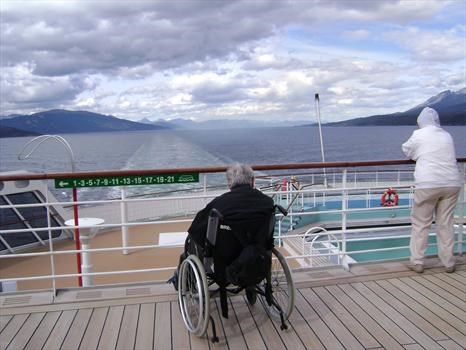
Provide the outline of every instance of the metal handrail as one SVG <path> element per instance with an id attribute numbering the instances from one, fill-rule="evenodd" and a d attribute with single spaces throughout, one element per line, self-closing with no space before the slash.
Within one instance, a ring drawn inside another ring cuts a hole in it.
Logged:
<path id="1" fill-rule="evenodd" d="M 215 167 L 202 167 L 180 168 L 125 170 L 115 170 L 99 171 L 77 172 L 39 173 L 17 174 L 8 174 L 0 175 L 0 181 L 32 180 L 63 179 L 80 177 L 84 178 L 100 176 L 119 176 L 142 175 L 150 175 L 188 173 L 223 173 L 227 170 L 228 166 L 219 166 Z M 250 166 L 256 171 L 288 170 L 301 169 L 338 168 L 365 167 L 377 166 L 398 165 L 414 164 L 413 160 L 386 160 L 384 161 L 368 161 L 346 162 L 307 163 L 272 164 L 266 165 L 256 165 Z M 458 163 L 466 163 L 466 158 L 457 158 Z"/>

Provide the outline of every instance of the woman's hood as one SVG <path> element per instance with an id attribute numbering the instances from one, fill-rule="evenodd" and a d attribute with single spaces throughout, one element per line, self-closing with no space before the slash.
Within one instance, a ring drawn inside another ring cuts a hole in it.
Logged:
<path id="1" fill-rule="evenodd" d="M 418 117 L 417 119 L 417 123 L 420 128 L 423 128 L 427 126 L 433 126 L 440 127 L 439 115 L 438 115 L 437 111 L 432 108 L 428 107 L 425 107 L 421 112 Z"/>

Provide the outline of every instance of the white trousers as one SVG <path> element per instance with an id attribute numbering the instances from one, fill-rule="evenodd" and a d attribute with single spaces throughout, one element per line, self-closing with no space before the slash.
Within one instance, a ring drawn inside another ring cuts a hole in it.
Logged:
<path id="1" fill-rule="evenodd" d="M 446 267 L 450 267 L 455 265 L 454 249 L 454 211 L 460 191 L 460 187 L 439 187 L 441 188 L 416 189 L 414 193 L 414 203 L 412 209 L 411 216 L 412 228 L 410 244 L 411 255 L 410 260 L 412 264 L 418 264 L 423 265 L 425 254 L 428 244 L 428 234 L 435 213 L 437 235 L 438 255 L 442 263 Z"/>

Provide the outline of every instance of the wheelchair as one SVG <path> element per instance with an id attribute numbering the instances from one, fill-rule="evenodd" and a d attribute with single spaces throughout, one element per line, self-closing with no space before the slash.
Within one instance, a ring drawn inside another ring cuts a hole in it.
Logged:
<path id="1" fill-rule="evenodd" d="M 247 302 L 252 305 L 256 302 L 257 296 L 267 313 L 272 319 L 280 322 L 282 331 L 288 328 L 286 323 L 294 308 L 295 291 L 291 271 L 284 257 L 273 245 L 273 235 L 275 224 L 275 209 L 280 210 L 284 215 L 288 215 L 285 209 L 276 205 L 269 221 L 269 235 L 268 240 L 272 242 L 267 250 L 268 256 L 271 260 L 270 270 L 263 276 L 257 277 L 262 280 L 254 286 L 233 285 L 229 280 L 220 282 L 215 272 L 216 264 L 213 253 L 221 237 L 217 237 L 219 222 L 223 219 L 222 214 L 213 208 L 209 216 L 205 247 L 201 252 L 197 251 L 188 255 L 179 266 L 178 279 L 178 301 L 184 323 L 189 332 L 199 337 L 205 336 L 210 322 L 212 330 L 212 342 L 217 342 L 218 338 L 216 334 L 215 322 L 210 314 L 210 299 L 220 294 L 220 304 L 222 308 L 222 316 L 228 318 L 227 294 L 238 294 L 245 289 Z"/>

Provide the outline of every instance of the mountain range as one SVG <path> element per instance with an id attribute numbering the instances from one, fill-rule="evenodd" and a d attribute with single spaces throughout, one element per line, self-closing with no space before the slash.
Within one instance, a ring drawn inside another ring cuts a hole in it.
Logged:
<path id="1" fill-rule="evenodd" d="M 325 125 L 332 126 L 372 126 L 395 125 L 416 125 L 416 121 L 419 114 L 423 108 L 428 107 L 434 108 L 439 114 L 442 125 L 466 125 L 466 87 L 456 92 L 452 92 L 448 90 L 430 98 L 425 102 L 406 111 L 383 115 L 377 115 L 366 117 L 356 118 L 339 122 L 329 123 Z"/>
<path id="2" fill-rule="evenodd" d="M 198 129 L 233 128 L 241 127 L 246 128 L 273 126 L 310 126 L 301 121 L 281 121 L 277 122 L 244 120 L 211 120 L 204 122 L 197 122 L 185 119 L 163 120 L 152 121 L 145 119 L 135 122 L 106 115 L 85 111 L 72 111 L 56 109 L 28 115 L 13 115 L 0 117 L 0 137 L 33 136 L 43 134 L 55 134 L 124 131 L 156 130 L 163 129 Z M 324 124 L 328 126 L 367 126 L 398 125 L 416 125 L 416 119 L 423 107 L 429 106 L 436 109 L 440 113 L 442 125 L 466 125 L 466 88 L 453 92 L 448 90 L 430 98 L 423 103 L 403 112 L 381 115 L 377 115 Z"/>

